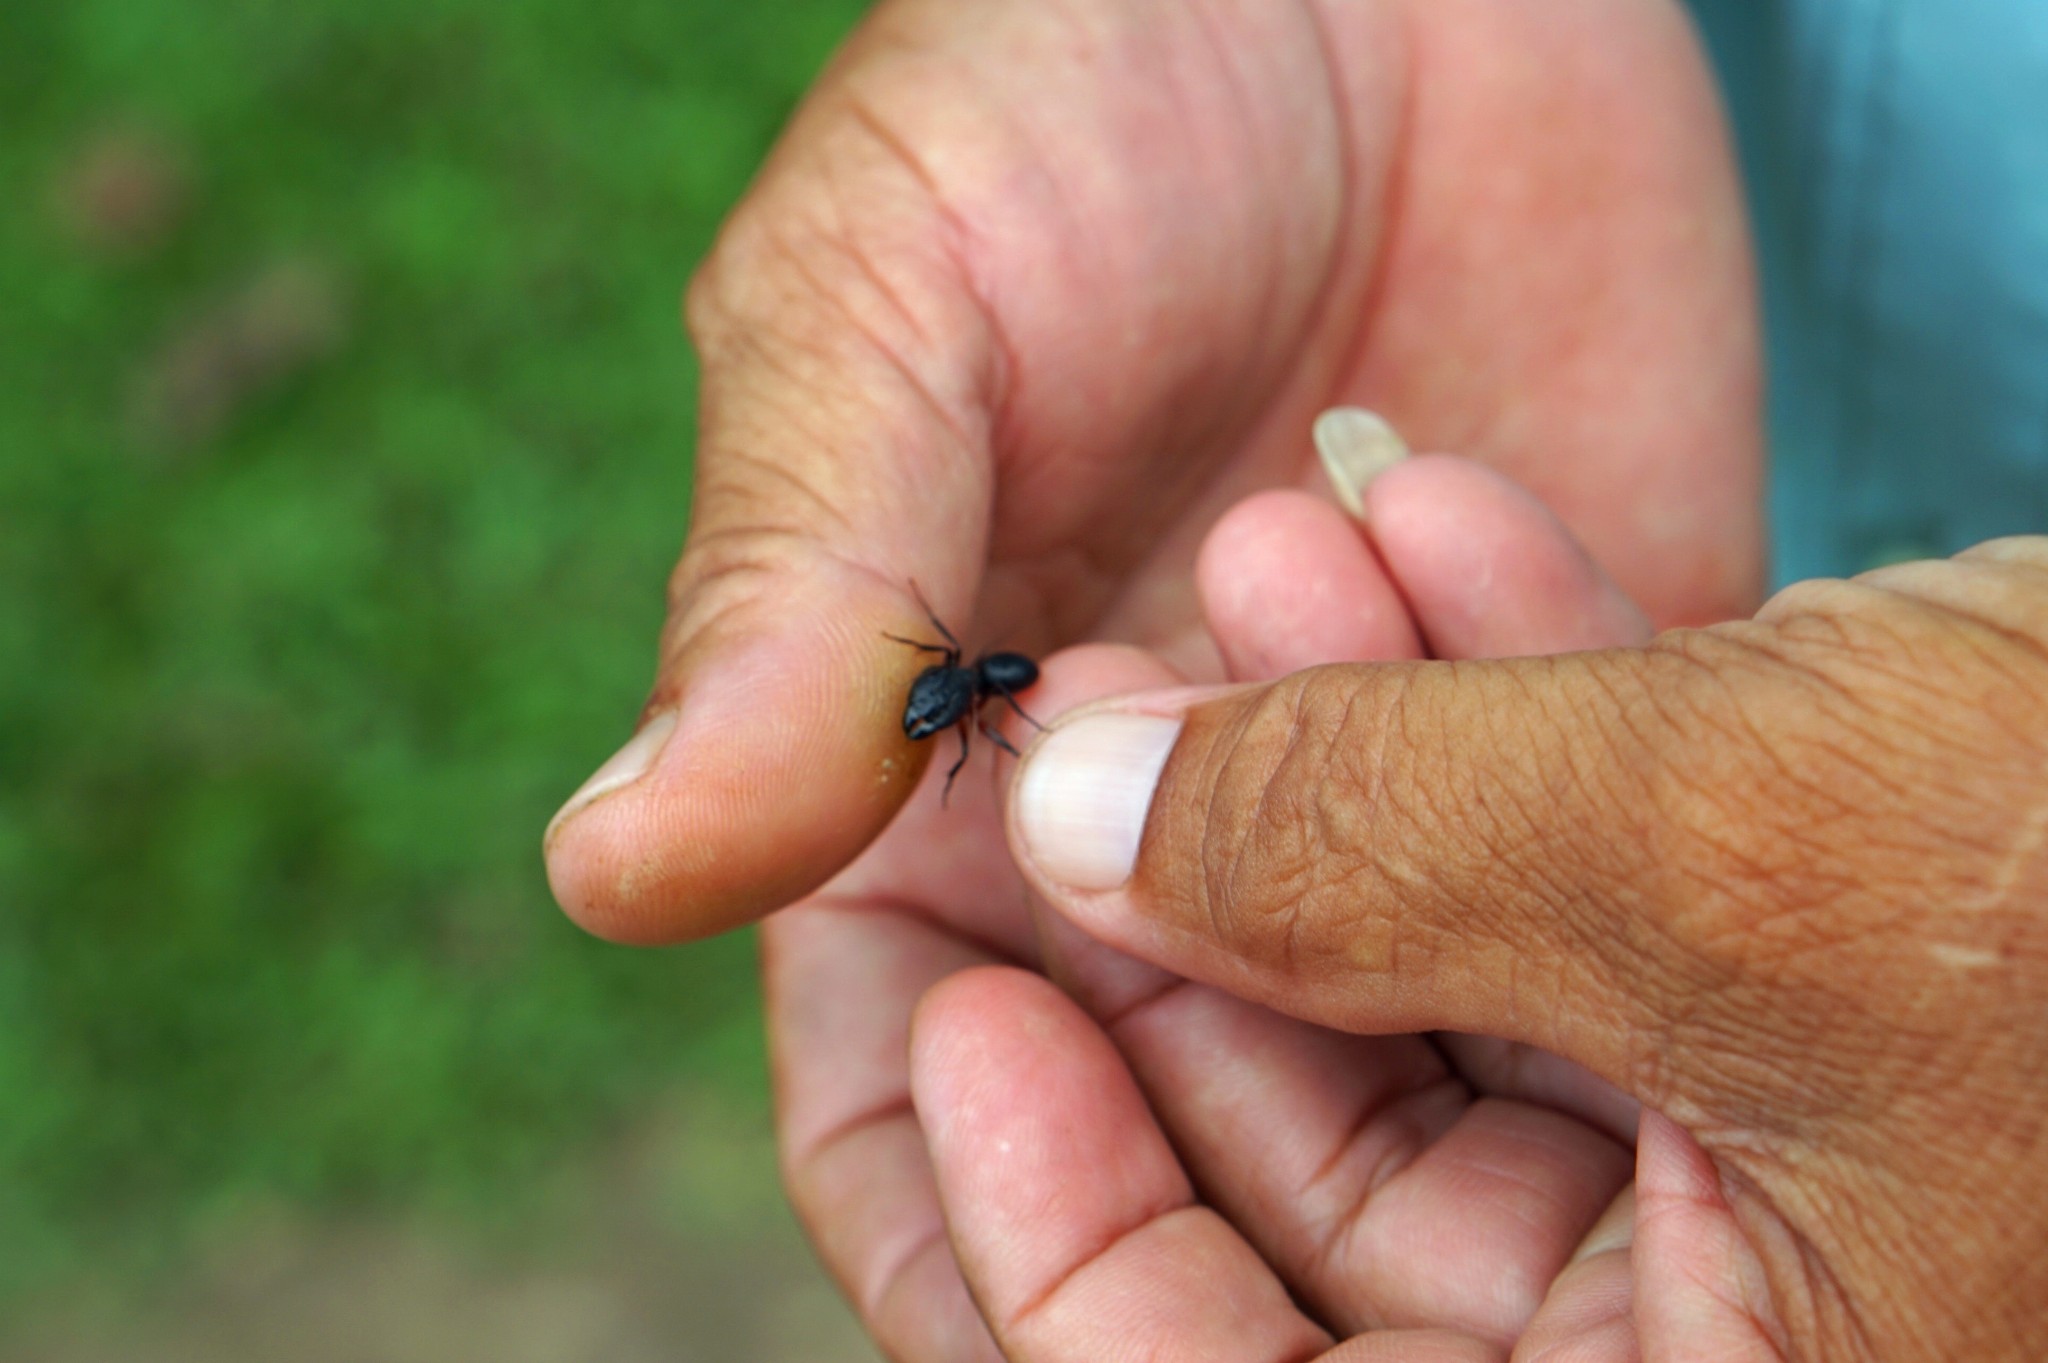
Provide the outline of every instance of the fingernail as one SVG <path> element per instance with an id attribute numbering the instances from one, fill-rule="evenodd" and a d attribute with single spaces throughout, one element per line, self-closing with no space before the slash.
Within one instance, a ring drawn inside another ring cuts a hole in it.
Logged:
<path id="1" fill-rule="evenodd" d="M 1313 424 L 1313 440 L 1326 473 L 1341 504 L 1355 518 L 1365 520 L 1364 492 L 1371 482 L 1409 454 L 1408 447 L 1393 427 L 1377 414 L 1361 408 L 1339 407 L 1323 412 Z"/>
<path id="2" fill-rule="evenodd" d="M 569 799 L 550 822 L 544 835 L 544 846 L 551 845 L 559 829 L 578 813 L 600 798 L 635 782 L 650 769 L 677 725 L 677 711 L 667 710 L 648 720 L 632 738 L 594 773 Z"/>
<path id="3" fill-rule="evenodd" d="M 1025 849 L 1047 879 L 1077 891 L 1116 889 L 1130 879 L 1159 777 L 1181 729 L 1180 720 L 1131 714 L 1099 714 L 1056 728 L 1027 758 L 1017 786 L 1019 830 Z"/>

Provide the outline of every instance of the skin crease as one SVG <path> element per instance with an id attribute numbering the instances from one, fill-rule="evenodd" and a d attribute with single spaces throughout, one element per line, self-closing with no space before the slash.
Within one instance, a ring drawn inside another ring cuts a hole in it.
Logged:
<path id="1" fill-rule="evenodd" d="M 1448 1358 L 1505 1357 L 1504 1340 L 1595 1332 L 1613 1323 L 1616 1281 L 1627 1284 L 1628 1236 L 1598 1240 L 1626 1176 L 1633 1107 L 1584 1070 L 1517 1048 L 1450 1045 L 1454 1067 L 1419 1038 L 1356 1038 L 1305 1026 L 1211 990 L 1188 990 L 1161 1005 L 1129 1006 L 1158 987 L 1159 973 L 1080 942 L 1054 918 L 1039 922 L 1043 948 L 1001 834 L 992 765 L 982 753 L 963 775 L 948 811 L 938 809 L 936 772 L 896 829 L 824 893 L 762 927 L 785 1176 L 800 1215 L 884 1350 L 906 1361 L 998 1357 L 955 1261 L 911 1089 L 906 1047 L 912 1007 L 928 986 L 966 967 L 1001 960 L 1050 969 L 1105 1016 L 1127 1013 L 1113 1033 L 1187 1160 L 1187 1172 L 1322 1319 L 1344 1329 L 1397 1324 L 1371 1348 L 1427 1347 Z M 1466 461 L 1421 458 L 1383 477 L 1372 492 L 1377 517 L 1393 527 L 1441 522 L 1465 507 L 1472 542 L 1498 557 L 1504 588 L 1482 602 L 1464 565 L 1435 550 L 1405 562 L 1395 533 L 1392 578 L 1334 508 L 1296 492 L 1255 496 L 1221 522 L 1199 556 L 1205 583 L 1328 575 L 1379 601 L 1407 596 L 1440 612 L 1446 648 L 1481 652 L 1545 638 L 1582 646 L 1587 620 L 1605 620 L 1609 643 L 1647 637 L 1640 617 L 1534 499 Z M 1219 595 L 1204 601 L 1226 650 L 1267 658 L 1271 676 L 1321 657 L 1416 656 L 1416 628 L 1407 617 L 1380 610 L 1349 614 L 1349 630 L 1294 639 L 1273 612 L 1241 614 Z M 1167 679 L 1159 662 L 1129 649 L 1090 647 L 1054 657 L 1030 704 L 1049 711 Z M 1414 1164 L 1387 1200 L 1364 1199 L 1361 1189 L 1398 1164 Z M 1041 1108 L 1063 1133 L 1081 1129 L 1100 1114 Z M 1019 1097 L 1037 1090 L 1005 1070 L 988 1087 Z M 1116 1356 L 1086 1335 L 1074 1357 Z M 1085 1190 L 1084 1166 L 1069 1158 L 1060 1167 Z M 1455 1230 L 1422 1247 L 1420 1233 L 1444 1224 Z M 1474 1287 L 1513 1281 L 1510 1300 Z M 1474 1196 L 1473 1177 L 1495 1180 L 1491 1195 Z"/>
<path id="2" fill-rule="evenodd" d="M 676 731 L 645 777 L 564 820 L 549 836 L 550 881 L 577 921 L 619 940 L 670 941 L 728 927 L 808 895 L 765 936 L 789 1182 L 823 1252 L 896 1357 L 996 1357 L 939 1207 L 950 1154 L 926 1149 L 903 1058 L 916 998 L 973 963 L 1049 964 L 1003 848 L 986 766 L 970 767 L 947 826 L 919 801 L 890 828 L 930 750 L 905 748 L 896 722 L 915 663 L 879 636 L 917 630 L 910 579 L 980 642 L 1037 651 L 1090 638 L 1142 642 L 1190 678 L 1221 678 L 1189 571 L 1210 527 L 1250 490 L 1304 481 L 1307 420 L 1338 400 L 1376 405 L 1422 445 L 1468 451 L 1536 489 L 1659 626 L 1746 613 L 1759 583 L 1754 325 L 1746 248 L 1718 116 L 1678 7 L 1655 0 L 1056 5 L 903 0 L 880 7 L 801 113 L 691 293 L 705 377 L 698 491 L 649 713 L 680 707 Z M 1926 888 L 1934 901 L 1989 908 L 1924 941 L 1901 903 L 1877 906 L 1892 931 L 1865 934 L 1789 912 L 1762 993 L 1696 1016 L 1640 1015 L 1705 1058 L 1751 1057 L 1708 1083 L 1596 1035 L 1440 1016 L 1426 989 L 1363 1006 L 1345 979 L 1275 981 L 1255 942 L 1235 945 L 1233 987 L 1374 1032 L 1461 1024 L 1492 1041 L 1442 1045 L 1454 1071 L 1403 1110 L 1407 1213 L 1420 1225 L 1484 1170 L 1539 1190 L 1553 1213 L 1427 1245 L 1391 1234 L 1359 1275 L 1314 1284 L 1285 1188 L 1246 1187 L 1227 1221 L 1181 1218 L 1213 1253 L 1317 1294 L 1317 1322 L 1401 1323 L 1417 1356 L 1492 1357 L 1543 1328 L 1613 1333 L 1618 1249 L 1599 1249 L 1601 1148 L 1647 1096 L 1679 1120 L 1643 1119 L 1631 1261 L 1634 1337 L 1582 1345 L 1658 1357 L 1787 1357 L 2022 1356 L 2041 1288 L 1998 1252 L 2037 1243 L 2037 1125 L 2009 1078 L 2038 1066 L 2034 936 L 2004 909 L 2040 875 L 2022 822 L 1991 869 Z M 1888 760 L 1939 754 L 1946 713 L 1893 698 L 1915 737 L 1870 755 L 1841 740 L 1744 766 L 1749 715 L 1707 705 L 1722 672 L 1786 678 L 1813 717 L 1898 629 L 1832 598 L 1813 588 L 1751 626 L 1652 652 L 1719 738 L 1714 769 L 1665 796 L 1728 880 L 1767 864 L 1816 899 L 1850 872 L 1805 858 L 1852 810 L 1817 812 L 1762 864 L 1732 834 L 1776 810 L 1769 776 L 1856 752 L 1843 780 L 1881 797 Z M 1782 1065 L 1846 1005 L 1807 977 L 1814 949 L 1850 942 L 1875 999 L 1907 998 L 1917 1027 L 1819 1073 Z M 946 1029 L 989 987 L 1042 1037 L 1087 1034 L 1016 976 L 974 974 L 934 998 L 919 1030 L 926 1105 L 946 1105 Z M 1524 651 L 1530 639 L 1487 644 L 1484 609 L 1381 544 L 1424 638 L 1445 657 Z M 2020 760 L 1982 731 L 2029 732 L 2014 693 L 1984 680 L 1963 702 L 1973 759 Z M 1931 1024 L 1971 1013 L 1880 950 L 1904 941 L 1995 1002 L 1962 1043 Z M 1694 993 L 1617 990 L 1599 1002 L 1716 995 L 1748 960 L 1683 951 L 1665 967 Z M 1909 886 L 1930 871 L 1918 810 L 1892 792 L 1882 838 Z M 1207 1196 L 1267 1153 L 1242 1143 L 1205 1151 L 1183 1175 Z M 1687 922 L 1710 946 L 1745 940 L 1747 901 L 1732 895 Z M 1957 631 L 1913 613 L 1906 677 L 1953 653 Z M 1010 1056 L 1093 1066 L 1079 1091 L 1115 1096 L 1103 1052 L 1078 1043 Z M 1478 1303 L 1429 1295 L 1497 1267 L 1511 1255 L 1515 1293 Z M 1003 1212 L 1003 1189 L 944 1187 L 956 1223 Z M 1923 1148 L 1933 1130 L 1943 1202 L 1889 1159 Z M 1449 675 L 1526 692 L 1551 664 Z M 1802 1165 L 1847 1115 L 1867 1119 L 1845 1154 Z M 1309 1065 L 1282 1097 L 1309 1105 L 1338 1079 Z M 1140 1084 L 1175 1059 L 1119 1037 Z M 1798 998 L 1797 1027 L 1768 1034 L 1763 998 Z M 1533 1040 L 1579 1055 L 1610 1082 L 1520 1047 Z M 1964 628 L 1968 646 L 2029 677 L 1992 639 Z M 1935 767 L 1939 790 L 1968 789 L 1974 767 Z M 1627 960 L 1658 942 L 1593 932 Z M 1548 1111 L 1593 1135 L 1528 1127 Z M 1867 1312 L 1870 1283 L 1894 1285 L 1885 1310 Z M 2002 1288 L 1969 1277 L 1990 1262 L 2009 1270 Z M 1913 600 L 1960 590 L 1937 571 Z M 1223 968 L 1186 942 L 1193 976 Z M 978 1294 L 992 1267 L 963 1249 Z M 2023 790 L 1991 812 L 2026 818 Z"/>
<path id="3" fill-rule="evenodd" d="M 2048 537 L 1782 592 L 1751 622 L 1659 637 L 1646 648 L 1508 663 L 1316 669 L 1216 699 L 1125 697 L 1108 708 L 1187 716 L 1148 821 L 1136 879 L 1124 890 L 1081 896 L 1033 879 L 1060 914 L 1154 966 L 1118 966 L 1207 982 L 1302 1021 L 1365 1034 L 1443 1028 L 1529 1043 L 1577 1060 L 1642 1102 L 1627 1316 L 1588 1310 L 1566 1269 L 1515 1347 L 1518 1360 L 1572 1339 L 1569 1357 L 1587 1359 L 2036 1359 L 2048 1334 L 2048 1017 Z M 1105 1225 L 1046 1227 L 1028 1156 L 987 1171 L 992 1144 L 1014 1149 L 1093 1120 L 1116 1124 L 1110 1148 L 1199 1151 L 1137 1053 L 1032 1044 L 1037 1033 L 1077 1025 L 1072 1004 L 993 971 L 948 982 L 923 1007 L 915 1084 L 969 1281 L 1007 1271 L 979 1262 L 977 1245 L 1021 1234 L 1063 1245 L 1048 1280 L 1118 1275 L 1130 1292 L 1170 1271 L 1105 1261 L 1160 1214 L 1106 1202 Z M 1065 1070 L 1066 1109 L 962 1086 L 998 1064 Z M 1174 1138 L 1094 1097 L 1135 1079 Z M 1546 1099 L 1582 1122 L 1573 1143 L 1599 1142 L 1597 1087 Z M 1329 1291 L 1269 1251 L 1266 1264 L 1310 1304 Z M 1012 1358 L 1091 1357 L 1078 1325 L 1059 1351 L 1013 1346 Z M 1461 736 L 1479 726 L 1506 753 L 1475 762 Z M 1437 567 L 1381 544 L 1396 579 Z M 1569 1206 L 1572 1184 L 1555 1169 L 1537 1181 Z M 1424 774 L 1453 797 L 1411 800 Z M 1426 1153 L 1365 1203 L 1427 1168 Z M 1260 1221 L 1241 1212 L 1231 1220 L 1255 1244 Z M 1262 578 L 1276 592 L 1311 564 Z M 1086 971 L 1076 997 L 1104 1011 Z M 1542 838 L 1515 835 L 1540 810 Z"/>
<path id="4" fill-rule="evenodd" d="M 1246 493 L 1314 476 L 1303 433 L 1318 410 L 1342 401 L 1375 405 L 1419 444 L 1473 454 L 1537 490 L 1660 624 L 1719 619 L 1752 608 L 1761 578 L 1756 328 L 1747 239 L 1722 123 L 1692 32 L 1672 0 L 1281 0 L 1127 0 L 1085 5 L 1026 0 L 896 0 L 880 5 L 818 84 L 692 286 L 687 314 L 704 363 L 696 491 L 648 714 L 680 707 L 678 727 L 644 778 L 557 822 L 547 838 L 550 884 L 576 921 L 614 940 L 662 943 L 722 931 L 794 901 L 844 868 L 895 815 L 928 755 L 891 724 L 917 663 L 880 636 L 923 626 L 906 586 L 914 579 L 969 643 L 1043 652 L 1089 638 L 1142 643 L 1192 675 L 1220 676 L 1189 582 L 1194 552 L 1214 520 Z"/>

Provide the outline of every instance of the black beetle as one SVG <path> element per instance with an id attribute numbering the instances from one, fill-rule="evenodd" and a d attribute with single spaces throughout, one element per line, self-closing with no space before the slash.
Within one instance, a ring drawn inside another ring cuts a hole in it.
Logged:
<path id="1" fill-rule="evenodd" d="M 969 721 L 1003 750 L 1018 757 L 1018 749 L 981 717 L 981 707 L 998 697 L 1035 727 L 1043 727 L 1019 705 L 1014 695 L 1036 683 L 1040 674 L 1036 662 L 1020 654 L 1009 652 L 988 653 L 971 665 L 962 665 L 963 651 L 958 641 L 936 615 L 913 582 L 913 591 L 933 626 L 947 642 L 942 646 L 886 634 L 887 638 L 920 650 L 942 655 L 942 661 L 924 670 L 912 683 L 902 721 L 905 733 L 911 740 L 923 740 L 956 725 L 961 739 L 961 754 L 947 774 L 941 805 L 949 801 L 951 786 L 969 756 Z"/>

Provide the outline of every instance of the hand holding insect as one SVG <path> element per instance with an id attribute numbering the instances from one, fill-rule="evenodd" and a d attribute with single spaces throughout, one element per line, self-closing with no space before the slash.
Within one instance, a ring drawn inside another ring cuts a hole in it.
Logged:
<path id="1" fill-rule="evenodd" d="M 1681 9 L 1665 0 L 1247 3 L 886 0 L 822 77 L 691 288 L 687 314 L 703 363 L 702 421 L 688 544 L 672 581 L 655 682 L 631 743 L 567 804 L 546 839 L 550 884 L 577 922 L 616 940 L 672 942 L 747 924 L 817 888 L 871 844 L 907 801 L 926 756 L 899 729 L 910 660 L 884 637 L 925 628 L 903 584 L 918 580 L 946 619 L 1036 656 L 1090 638 L 1140 644 L 1203 676 L 1217 666 L 1186 582 L 1202 535 L 1245 492 L 1310 476 L 1304 431 L 1323 406 L 1365 398 L 1425 448 L 1458 448 L 1537 487 L 1661 623 L 1721 617 L 1750 607 L 1760 573 L 1755 345 L 1742 212 L 1705 68 Z"/>
<path id="2" fill-rule="evenodd" d="M 634 739 L 567 806 L 548 834 L 550 883 L 577 921 L 622 941 L 671 941 L 730 928 L 802 899 L 764 930 L 792 1186 L 824 1251 L 893 1355 L 916 1362 L 997 1357 L 961 1268 L 1016 1336 L 1017 1206 L 1142 1214 L 1117 1188 L 1181 1198 L 1114 1056 L 1013 975 L 966 975 L 936 995 L 918 1055 L 944 1197 L 962 1232 L 949 1240 L 903 1057 L 914 1001 L 967 964 L 1041 960 L 993 807 L 970 780 L 939 834 L 937 799 L 904 808 L 921 763 L 900 729 L 910 668 L 884 633 L 918 628 L 903 581 L 927 583 L 945 612 L 1039 653 L 1089 638 L 1141 644 L 1200 680 L 1221 675 L 1187 587 L 1195 546 L 1245 491 L 1302 479 L 1301 430 L 1330 401 L 1369 399 L 1425 446 L 1465 450 L 1537 487 L 1659 625 L 1745 616 L 1760 582 L 1755 335 L 1742 217 L 1716 112 L 1683 11 L 1663 0 L 1367 0 L 1346 4 L 887 0 L 821 82 L 691 291 L 690 322 L 705 363 L 697 494 L 653 693 Z M 1931 1020 L 1983 1030 L 1960 1054 L 1915 1036 L 1816 1073 L 1769 1067 L 1808 1044 L 1721 1048 L 1736 1095 L 1770 1094 L 1749 1150 L 1764 1162 L 1845 1113 L 1869 1119 L 1791 1198 L 1862 1220 L 1849 1242 L 1792 1237 L 1763 1271 L 1821 1270 L 1782 1297 L 1814 1308 L 1753 1348 L 1786 1350 L 1801 1327 L 1862 1323 L 1839 1284 L 1892 1283 L 1876 1310 L 1923 1314 L 1919 1357 L 1990 1357 L 2033 1326 L 2037 1144 L 2033 1090 L 2003 1092 L 2039 1035 L 2026 922 L 1978 913 L 1969 923 L 2019 926 L 1994 943 L 1916 940 L 1981 1006 L 1936 1008 Z M 1436 1239 L 1431 1198 L 1378 1202 L 1370 1149 L 1359 1202 L 1319 1216 L 1314 1160 L 1285 1207 L 1254 1181 L 1230 1230 L 1259 1242 L 1205 1241 L 1251 1277 L 1200 1274 L 1180 1326 L 1237 1282 L 1278 1311 L 1434 1325 L 1412 1356 L 1496 1360 L 1547 1284 L 1613 1267 L 1601 1223 L 1573 1251 L 1564 1215 L 1471 1242 Z M 1587 699 L 1536 686 L 1565 662 L 1456 672 L 1502 705 L 1443 712 L 1438 772 L 1570 781 L 1624 729 L 1594 728 Z M 1079 892 L 1034 858 L 1041 890 L 1106 934 L 1300 1011 L 1332 1007 L 1342 984 L 1284 972 L 1286 942 L 1203 942 L 1200 916 L 1151 924 L 1113 889 Z M 1419 810 L 1470 810 L 1417 771 L 1382 788 L 1405 796 L 1374 869 L 1475 873 L 1475 904 L 1495 907 L 1506 870 L 1555 886 L 1557 869 L 1525 860 L 1561 823 L 1414 825 Z M 1380 1095 L 1428 1076 L 1378 1052 L 1369 1064 L 1233 1069 L 1341 1138 Z M 1487 538 L 1466 515 L 1388 555 L 1435 651 L 1484 634 L 1470 599 L 1417 586 Z M 976 1183 L 980 1137 L 1035 1155 L 1076 1115 L 1115 1119 L 1090 1153 L 1143 1179 Z M 1574 897 L 1531 915 L 1416 912 L 1400 945 L 1492 947 L 1505 974 L 1542 959 L 1509 930 L 1574 924 Z M 1568 1152 L 1538 1132 L 1490 1127 L 1484 1100 L 1452 1122 L 1438 1174 Z M 1724 1222 L 1675 1222 L 1725 1276 L 1665 1303 L 1754 1307 Z M 2024 824 L 1954 902 L 1980 906 L 2036 885 L 2040 845 Z M 1935 1138 L 1969 1157 L 1926 1176 L 1896 1162 L 1927 1133 L 1911 1122 L 1960 1092 L 1993 1120 L 1948 1122 Z M 1545 723 L 1584 742 L 1526 752 L 1486 741 L 1521 691 L 1550 698 Z M 1013 1358 L 1102 1357 L 1089 1315 L 1045 1312 Z M 1628 912 L 1603 912 L 1576 946 L 1581 986 L 1643 943 Z M 1412 995 L 1333 1019 L 1355 1027 L 1437 1026 L 1427 979 L 1392 970 Z M 1902 746 L 1941 753 L 2001 715 L 1987 692 Z M 1015 1042 L 992 1023 L 1026 1014 L 1072 1045 L 977 1052 L 1001 1065 L 975 1082 L 973 1041 Z M 1204 1186 L 1270 1169 L 1270 1150 L 1189 1145 Z M 1621 805 L 1585 846 L 1656 848 L 1648 801 Z M 1667 1141 L 1664 1192 L 1713 1211 L 1714 1179 Z M 1521 1277 L 1430 1271 L 1461 1247 L 1523 1255 Z M 1485 1051 L 1457 1063 L 1482 1094 L 1557 1077 L 1520 1062 L 1489 1073 Z M 1501 1006 L 1515 992 L 1479 969 L 1435 999 Z M 1029 1240 L 1084 1287 L 1088 1236 Z M 1768 644 L 1841 619 L 1816 608 L 1741 635 Z M 1551 1161 L 1576 1180 L 1567 1211 L 1613 1176 L 1598 1158 Z M 1998 566 L 1919 568 L 1922 600 Z M 1312 1282 L 1318 1262 L 1365 1248 L 1365 1277 Z M 1215 870 L 1182 820 L 1173 876 Z M 1191 1063 L 1173 1071 L 1184 1099 L 1228 1099 Z M 1813 953 L 1766 937 L 1757 959 L 1795 972 Z M 2002 1282 L 1972 1278 L 1987 1246 L 2019 1252 Z M 1330 690 L 1304 686 L 1301 713 L 1343 726 Z M 1751 1036 L 1760 1011 L 1739 995 L 1721 1038 Z M 1909 849 L 1928 822 L 1898 816 L 1884 845 Z M 1139 996 L 1118 1029 L 1128 1056 L 1149 1013 Z M 974 981 L 995 979 L 1009 1008 L 975 1008 Z M 1585 1009 L 1523 1009 L 1522 1019 L 1598 1016 Z M 1424 1088 L 1402 1115 L 1441 1118 Z M 1892 939 L 1857 931 L 1843 950 L 1874 950 Z M 1462 1282 L 1479 1300 L 1429 1295 Z M 1610 999 L 1644 1009 L 1648 987 Z"/>
<path id="3" fill-rule="evenodd" d="M 1293 1262 L 1318 1231 L 1293 1203 L 1298 1166 L 1318 1164 L 1349 1126 L 1345 1102 L 1375 1082 L 1436 1082 L 1411 1063 L 1418 1039 L 1374 1044 L 1303 1028 L 1209 990 L 1183 989 L 1167 1009 L 1129 1007 L 1162 983 L 1158 973 L 1079 943 L 1054 920 L 1035 926 L 1004 835 L 994 782 L 963 781 L 945 809 L 935 769 L 925 791 L 866 855 L 825 889 L 762 925 L 783 1157 L 793 1198 L 830 1266 L 888 1352 L 911 1363 L 996 1363 L 997 1350 L 955 1264 L 927 1160 L 926 1132 L 909 1104 L 912 1010 L 933 985 L 966 967 L 1002 963 L 1050 970 L 1095 1009 L 1132 1017 L 1115 1035 L 1148 1087 L 1158 1083 L 1162 1118 L 1189 1150 L 1188 1172 L 1208 1187 L 1237 1188 L 1247 1200 L 1229 1213 L 1258 1242 Z M 1255 497 L 1224 518 L 1200 555 L 1201 602 L 1240 678 L 1269 677 L 1326 657 L 1416 657 L 1422 648 L 1401 593 L 1424 602 L 1423 622 L 1454 652 L 1591 644 L 1645 629 L 1638 613 L 1596 577 L 1542 509 L 1467 463 L 1421 460 L 1400 482 L 1393 512 L 1415 526 L 1458 518 L 1502 554 L 1504 591 L 1475 595 L 1472 575 L 1415 538 L 1398 544 L 1405 577 L 1397 591 L 1353 527 L 1327 505 L 1291 492 Z M 1363 1282 L 1341 1261 L 1305 1290 L 1320 1303 L 1373 1294 L 1449 1293 L 1422 1304 L 1442 1324 L 1471 1319 L 1459 1284 L 1541 1273 L 1557 1234 L 1474 1233 L 1486 1252 L 1472 1261 L 1406 1260 Z M 1569 1105 L 1587 1113 L 1589 1147 L 1612 1154 L 1611 1130 L 1630 1110 L 1602 1086 L 1508 1050 L 1471 1057 L 1465 1072 L 1492 1099 Z M 1099 695 L 1171 681 L 1155 658 L 1125 647 L 1088 646 L 1052 657 L 1030 704 L 1051 714 Z M 1093 1141 L 1109 1112 L 1061 1087 L 1039 1093 L 1033 1073 L 982 1073 L 979 1092 L 1012 1096 L 1012 1116 L 1036 1112 L 1070 1139 Z M 965 1210 L 957 1228 L 971 1237 L 993 1232 L 1033 1191 L 989 1188 L 994 1197 Z M 1067 1146 L 1072 1206 L 1115 1207 L 1104 1173 Z M 1466 1217 L 1455 1196 L 1430 1193 L 1416 1210 L 1443 1219 Z M 946 1157 L 991 1169 L 1003 1163 L 955 1142 Z M 1524 1118 L 1514 1117 L 1493 1138 L 1504 1151 L 1517 1149 Z M 1017 1244 L 1077 1228 L 1036 1219 Z M 1577 1189 L 1569 1197 L 1594 1217 L 1606 1191 Z M 947 1026 L 988 1021 L 988 1011 L 949 1009 Z M 947 1111 L 960 1090 L 920 1100 Z M 1038 999 L 1025 999 L 1022 1017 L 1043 1018 Z"/>

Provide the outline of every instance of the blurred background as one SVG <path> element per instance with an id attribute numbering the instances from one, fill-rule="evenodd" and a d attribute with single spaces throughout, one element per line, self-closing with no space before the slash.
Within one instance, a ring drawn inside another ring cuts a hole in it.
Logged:
<path id="1" fill-rule="evenodd" d="M 587 940 L 551 906 L 538 835 L 556 806 L 627 733 L 650 680 L 662 590 L 687 511 L 695 377 L 677 316 L 680 286 L 806 84 L 862 7 L 853 0 L 604 0 L 87 0 L 4 0 L 0 14 L 0 1360 L 868 1359 L 795 1229 L 774 1179 L 750 938 L 650 954 Z"/>
<path id="2" fill-rule="evenodd" d="M 663 585 L 687 512 L 695 374 L 676 316 L 680 286 L 811 76 L 864 6 L 845 0 L 0 0 L 0 1363 L 289 1359 L 314 1363 L 872 1359 L 794 1230 L 773 1175 L 751 939 L 640 953 L 587 940 L 552 908 L 540 870 L 538 834 L 557 804 L 624 738 L 649 681 Z M 1780 576 L 1843 570 L 2047 524 L 2048 119 L 2014 115 L 2048 97 L 2048 17 L 2028 0 L 1960 22 L 1936 0 L 1862 6 L 1699 0 L 1736 105 L 1765 249 L 1778 399 Z"/>

